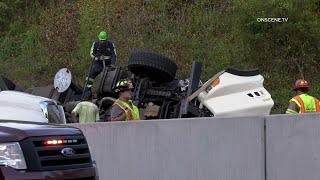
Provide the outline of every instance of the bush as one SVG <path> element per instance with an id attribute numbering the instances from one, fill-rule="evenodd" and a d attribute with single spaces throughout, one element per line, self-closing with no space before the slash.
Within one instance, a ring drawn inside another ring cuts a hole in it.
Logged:
<path id="1" fill-rule="evenodd" d="M 320 39 L 320 23 L 318 15 L 316 13 L 318 9 L 316 5 L 317 1 L 288 1 L 284 0 L 268 1 L 260 1 L 252 0 L 245 3 L 241 1 L 235 1 L 235 6 L 239 8 L 235 11 L 239 16 L 239 27 L 244 34 L 243 38 L 248 45 L 249 43 L 251 53 L 254 54 L 255 59 L 250 59 L 255 65 L 261 69 L 266 78 L 266 88 L 279 99 L 275 99 L 275 101 L 282 101 L 281 99 L 285 97 L 279 95 L 282 89 L 289 87 L 296 79 L 301 78 L 314 82 L 318 84 L 320 80 L 317 74 L 319 54 L 320 44 L 318 43 Z M 270 23 L 258 22 L 256 18 L 288 18 L 288 22 L 278 23 Z M 283 112 L 284 107 L 276 107 L 274 112 Z M 288 101 L 291 97 L 286 96 Z M 287 88 L 288 92 L 290 92 L 290 88 Z"/>
<path id="2" fill-rule="evenodd" d="M 122 65 L 127 64 L 129 54 L 136 50 L 152 50 L 166 55 L 175 60 L 178 66 L 178 77 L 185 78 L 189 75 L 193 59 L 203 64 L 202 78 L 204 82 L 218 72 L 231 66 L 235 68 L 249 69 L 258 67 L 265 78 L 265 85 L 272 95 L 275 101 L 274 113 L 283 113 L 287 107 L 288 101 L 294 94 L 291 90 L 293 82 L 299 78 L 304 78 L 313 84 L 312 94 L 320 94 L 320 77 L 317 76 L 319 67 L 319 48 L 320 29 L 319 16 L 320 12 L 319 3 L 315 0 L 304 1 L 276 0 L 270 1 L 248 0 L 234 0 L 230 1 L 216 0 L 146 0 L 137 1 L 117 0 L 104 1 L 96 0 L 64 0 L 59 2 L 38 0 L 3 0 L 0 4 L 0 18 L 1 28 L 0 26 L 1 73 L 19 82 L 27 87 L 31 85 L 45 85 L 53 79 L 55 72 L 64 67 L 71 69 L 74 79 L 82 84 L 91 62 L 89 52 L 92 44 L 97 38 L 97 34 L 103 30 L 108 31 L 111 40 L 116 46 L 118 57 L 117 64 Z M 288 18 L 288 22 L 282 23 L 268 23 L 258 22 L 256 18 Z"/>

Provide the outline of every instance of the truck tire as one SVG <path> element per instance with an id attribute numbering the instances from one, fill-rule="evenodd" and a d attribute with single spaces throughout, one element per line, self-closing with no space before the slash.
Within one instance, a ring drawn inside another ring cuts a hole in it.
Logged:
<path id="1" fill-rule="evenodd" d="M 131 54 L 129 58 L 128 67 L 128 68 L 133 74 L 138 75 L 142 77 L 149 77 L 154 80 L 161 82 L 168 82 L 172 81 L 175 77 L 177 69 L 177 66 L 175 62 L 167 57 L 157 53 L 145 51 L 138 51 L 131 53 Z"/>

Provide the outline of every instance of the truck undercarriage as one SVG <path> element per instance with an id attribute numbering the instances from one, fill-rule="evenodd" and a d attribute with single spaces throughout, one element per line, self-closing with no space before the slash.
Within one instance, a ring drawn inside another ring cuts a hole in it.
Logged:
<path id="1" fill-rule="evenodd" d="M 115 84 L 121 79 L 130 79 L 134 85 L 134 89 L 132 97 L 132 102 L 139 108 L 141 119 L 164 119 L 177 118 L 200 117 L 239 115 L 245 114 L 252 115 L 268 115 L 273 105 L 273 101 L 270 95 L 263 86 L 263 78 L 257 69 L 246 71 L 242 71 L 230 68 L 220 72 L 204 83 L 200 81 L 201 71 L 201 64 L 193 61 L 191 72 L 189 77 L 185 79 L 176 79 L 177 66 L 174 61 L 165 56 L 157 53 L 145 51 L 136 51 L 131 54 L 127 66 L 109 67 L 105 67 L 103 71 L 95 80 L 95 87 L 93 91 L 96 95 L 94 101 L 98 106 L 100 110 L 100 121 L 106 121 L 110 120 L 110 108 L 118 96 L 113 91 Z M 71 122 L 70 113 L 83 96 L 84 91 L 82 87 L 76 84 L 71 81 L 71 72 L 65 68 L 56 73 L 62 72 L 64 79 L 68 79 L 69 83 L 63 87 L 49 86 L 46 88 L 51 88 L 49 93 L 45 96 L 56 100 L 64 106 L 67 122 Z M 7 82 L 2 84 L 8 84 L 11 88 L 15 88 L 13 84 Z M 34 89 L 28 93 L 39 95 Z"/>

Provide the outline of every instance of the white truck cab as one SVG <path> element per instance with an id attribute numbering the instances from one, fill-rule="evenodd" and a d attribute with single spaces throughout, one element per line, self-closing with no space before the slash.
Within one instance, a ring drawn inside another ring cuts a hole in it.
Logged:
<path id="1" fill-rule="evenodd" d="M 62 106 L 56 101 L 52 99 L 47 98 L 26 93 L 16 91 L 6 90 L 4 91 L 0 91 L 0 119 L 27 121 L 39 122 L 48 123 L 62 124 L 66 124 L 65 114 Z"/>
<path id="2" fill-rule="evenodd" d="M 264 78 L 260 75 L 258 70 L 245 71 L 241 71 L 229 68 L 225 71 L 219 73 L 211 79 L 204 84 L 201 91 L 198 96 L 200 102 L 200 108 L 205 107 L 209 109 L 213 113 L 215 117 L 236 116 L 250 116 L 265 115 L 269 115 L 272 108 L 274 104 L 274 102 L 269 93 L 264 87 L 263 84 Z"/>

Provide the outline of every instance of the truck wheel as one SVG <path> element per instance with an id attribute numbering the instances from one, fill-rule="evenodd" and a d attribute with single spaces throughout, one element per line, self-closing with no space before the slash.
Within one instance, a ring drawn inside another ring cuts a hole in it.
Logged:
<path id="1" fill-rule="evenodd" d="M 131 53 L 131 54 L 129 58 L 128 67 L 128 68 L 133 74 L 138 75 L 142 77 L 149 77 L 154 80 L 161 82 L 168 82 L 172 81 L 175 77 L 177 69 L 177 66 L 175 62 L 167 57 L 157 53 L 144 51 L 138 51 Z"/>

